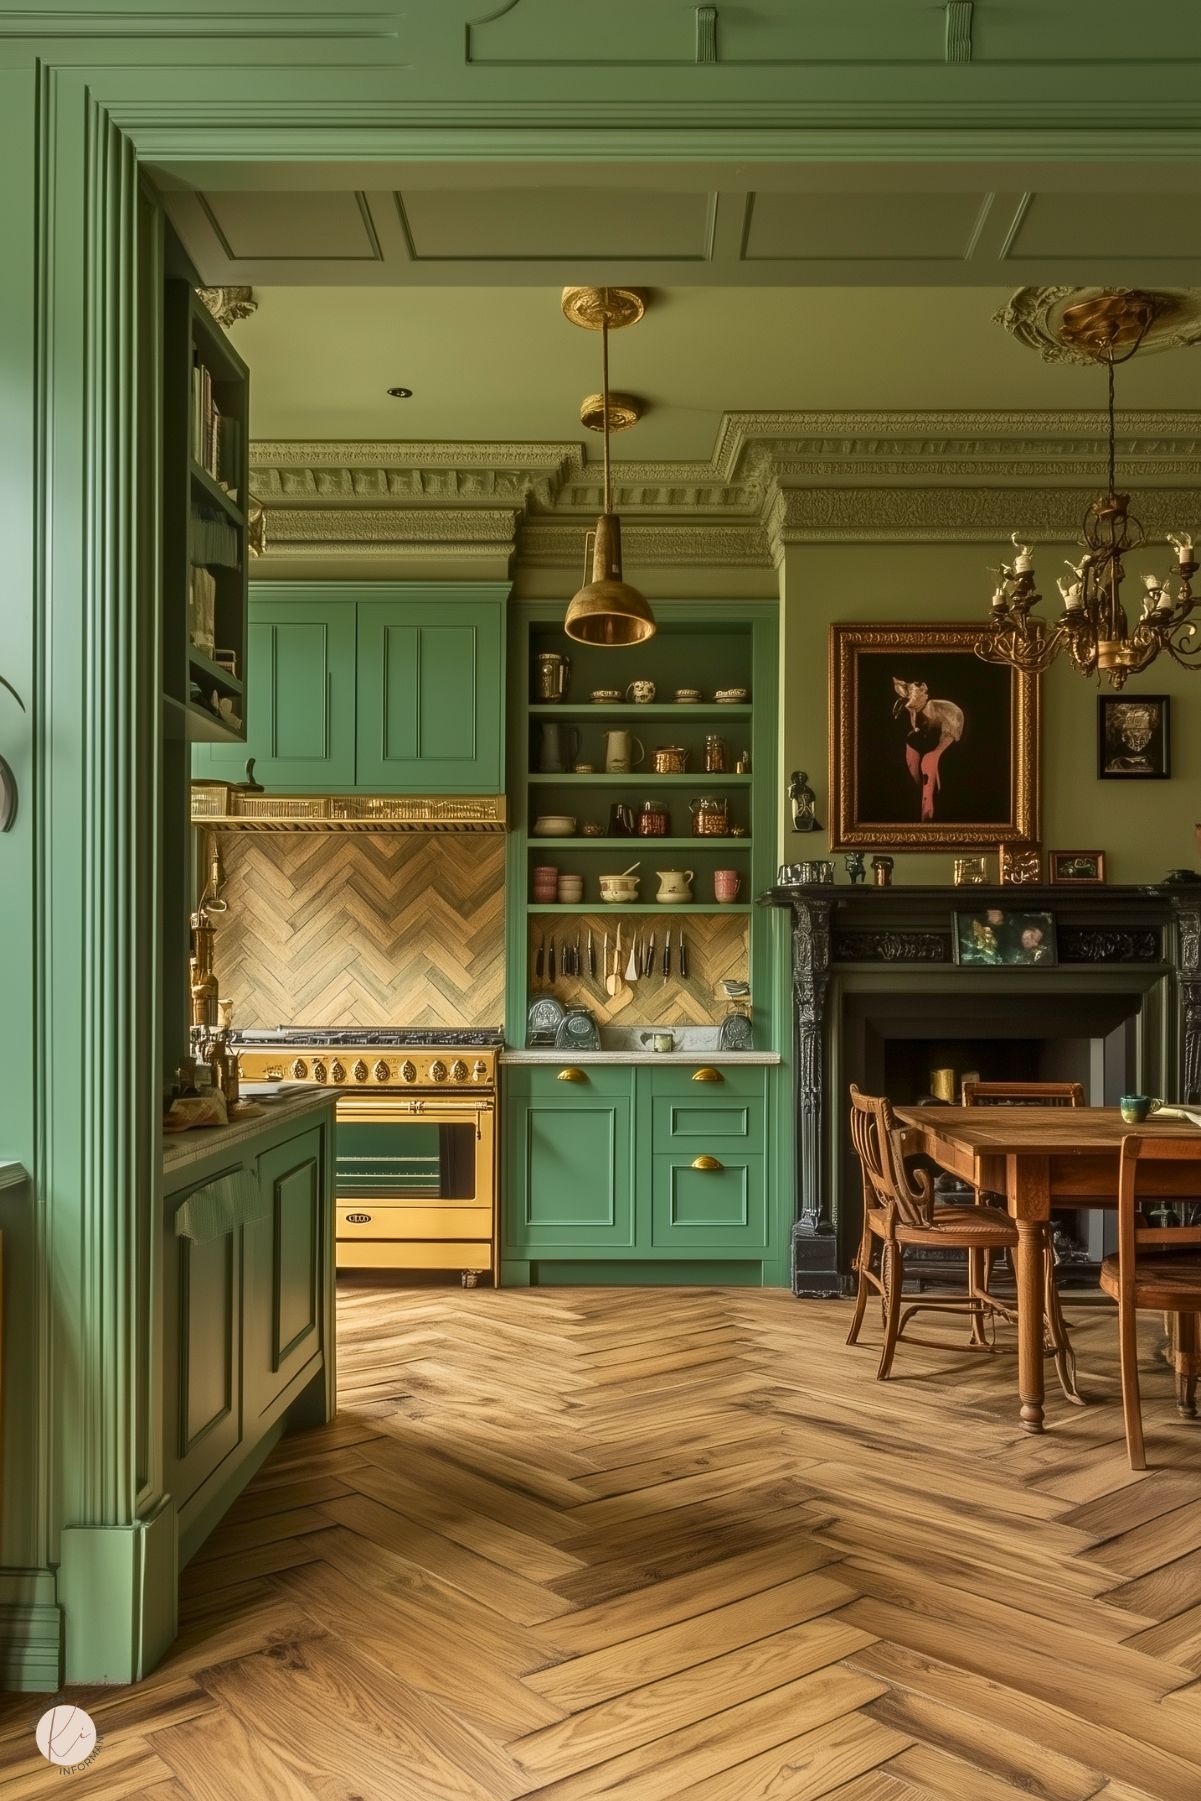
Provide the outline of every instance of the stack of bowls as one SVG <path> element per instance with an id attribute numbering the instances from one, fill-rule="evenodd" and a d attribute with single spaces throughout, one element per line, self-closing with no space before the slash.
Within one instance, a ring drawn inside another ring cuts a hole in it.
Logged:
<path id="1" fill-rule="evenodd" d="M 531 890 L 531 899 L 537 903 L 549 903 L 557 900 L 558 870 L 556 866 L 534 866 L 532 871 Z"/>
<path id="2" fill-rule="evenodd" d="M 579 904 L 583 898 L 583 877 L 579 875 L 562 874 L 558 877 L 557 888 L 557 896 L 558 902 L 566 904 Z"/>

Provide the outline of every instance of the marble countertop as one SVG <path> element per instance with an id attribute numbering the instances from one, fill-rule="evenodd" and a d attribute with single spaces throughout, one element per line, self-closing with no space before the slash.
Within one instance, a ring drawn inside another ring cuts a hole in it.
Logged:
<path id="1" fill-rule="evenodd" d="M 506 1050 L 500 1054 L 501 1065 L 572 1064 L 629 1065 L 633 1064 L 682 1065 L 726 1064 L 731 1065 L 778 1065 L 781 1061 L 780 1053 L 754 1050 L 744 1052 L 695 1049 L 684 1049 L 666 1053 L 656 1053 L 650 1050 L 605 1049 L 599 1050 L 575 1050 L 564 1047 L 521 1050 Z"/>
<path id="2" fill-rule="evenodd" d="M 242 1090 L 246 1099 L 260 1099 L 265 1094 L 276 1094 L 281 1097 L 263 1106 L 261 1111 L 250 1117 L 238 1119 L 224 1127 L 201 1127 L 178 1133 L 163 1134 L 163 1167 L 167 1173 L 223 1153 L 264 1132 L 333 1104 L 337 1095 L 328 1089 L 299 1085 L 251 1086 Z"/>

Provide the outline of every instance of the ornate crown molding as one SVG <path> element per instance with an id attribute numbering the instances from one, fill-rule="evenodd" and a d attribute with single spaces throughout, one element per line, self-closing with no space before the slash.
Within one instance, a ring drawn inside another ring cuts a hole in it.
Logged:
<path id="1" fill-rule="evenodd" d="M 458 555 L 512 556 L 519 514 L 514 509 L 406 508 L 310 508 L 301 510 L 269 507 L 266 561 L 288 557 L 403 556 L 407 551 L 424 557 L 444 551 Z"/>
<path id="2" fill-rule="evenodd" d="M 246 285 L 202 287 L 196 289 L 196 294 L 218 325 L 226 329 L 239 320 L 253 314 L 258 308 L 258 301 L 254 298 L 252 288 Z"/>
<path id="3" fill-rule="evenodd" d="M 622 535 L 623 552 L 630 563 L 645 567 L 657 565 L 709 565 L 769 567 L 772 559 L 765 530 L 760 523 L 734 524 L 705 519 L 669 524 L 623 524 Z M 520 528 L 516 551 L 522 566 L 563 568 L 578 571 L 582 560 L 583 538 L 579 524 L 529 521 Z"/>
<path id="4" fill-rule="evenodd" d="M 990 543 L 1007 538 L 1015 526 L 1031 538 L 1055 542 L 1075 542 L 1094 489 L 947 487 L 939 488 L 810 488 L 781 491 L 773 504 L 766 528 L 776 560 L 786 545 L 828 541 L 893 542 L 957 541 Z M 1140 496 L 1139 515 L 1149 537 L 1162 537 L 1196 498 L 1191 490 L 1161 490 Z"/>
<path id="5" fill-rule="evenodd" d="M 1044 360 L 1096 367 L 1097 358 L 1091 351 L 1064 338 L 1063 315 L 1066 308 L 1100 296 L 1108 290 L 1097 287 L 1050 286 L 1020 288 L 993 317 L 993 322 L 1001 325 L 1022 344 L 1037 351 Z M 1201 288 L 1151 290 L 1162 309 L 1140 342 L 1139 355 L 1171 348 L 1187 347 L 1201 339 Z M 1130 290 L 1118 289 L 1108 291 L 1124 293 Z"/>

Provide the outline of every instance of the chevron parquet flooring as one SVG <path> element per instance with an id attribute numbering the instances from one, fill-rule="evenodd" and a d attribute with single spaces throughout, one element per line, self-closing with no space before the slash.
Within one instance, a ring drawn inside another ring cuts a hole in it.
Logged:
<path id="1" fill-rule="evenodd" d="M 1153 1318 L 1145 1323 L 1149 1473 L 1134 1476 L 1124 1462 L 1111 1312 L 1082 1309 L 1075 1333 L 1088 1409 L 1050 1404 L 1051 1430 L 1033 1441 L 1014 1428 L 1013 1361 L 901 1346 L 893 1382 L 874 1382 L 875 1349 L 844 1347 L 847 1306 L 749 1290 L 403 1290 L 347 1285 L 339 1296 L 341 1413 L 333 1425 L 285 1440 L 185 1574 L 182 1635 L 159 1673 L 133 1690 L 79 1692 L 103 1734 L 97 1762 L 76 1780 L 81 1796 L 196 1801 L 586 1801 L 1005 1801 L 1196 1801 L 1201 1788 L 1201 1427 L 1177 1421 Z M 32 1752 L 27 1695 L 6 1703 L 0 1730 L 0 1801 L 64 1791 Z"/>

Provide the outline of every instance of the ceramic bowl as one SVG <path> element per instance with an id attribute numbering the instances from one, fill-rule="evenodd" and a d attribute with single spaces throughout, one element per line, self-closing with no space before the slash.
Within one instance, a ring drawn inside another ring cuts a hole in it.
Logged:
<path id="1" fill-rule="evenodd" d="M 693 688 L 683 689 L 675 690 L 674 699 L 676 703 L 693 703 L 700 702 L 702 698 L 702 691 Z"/>
<path id="2" fill-rule="evenodd" d="M 541 836 L 571 836 L 575 834 L 577 821 L 574 816 L 544 815 L 536 817 L 532 827 L 532 835 Z"/>
<path id="3" fill-rule="evenodd" d="M 728 704 L 745 703 L 749 697 L 749 690 L 743 687 L 736 687 L 716 691 L 714 697 L 715 702 L 722 704 Z"/>
<path id="4" fill-rule="evenodd" d="M 596 704 L 613 704 L 622 702 L 623 696 L 621 690 L 607 689 L 597 689 L 590 692 L 590 701 Z"/>
<path id="5" fill-rule="evenodd" d="M 640 877 L 623 875 L 607 876 L 601 875 L 598 880 L 602 900 L 608 904 L 637 901 L 640 882 Z"/>

